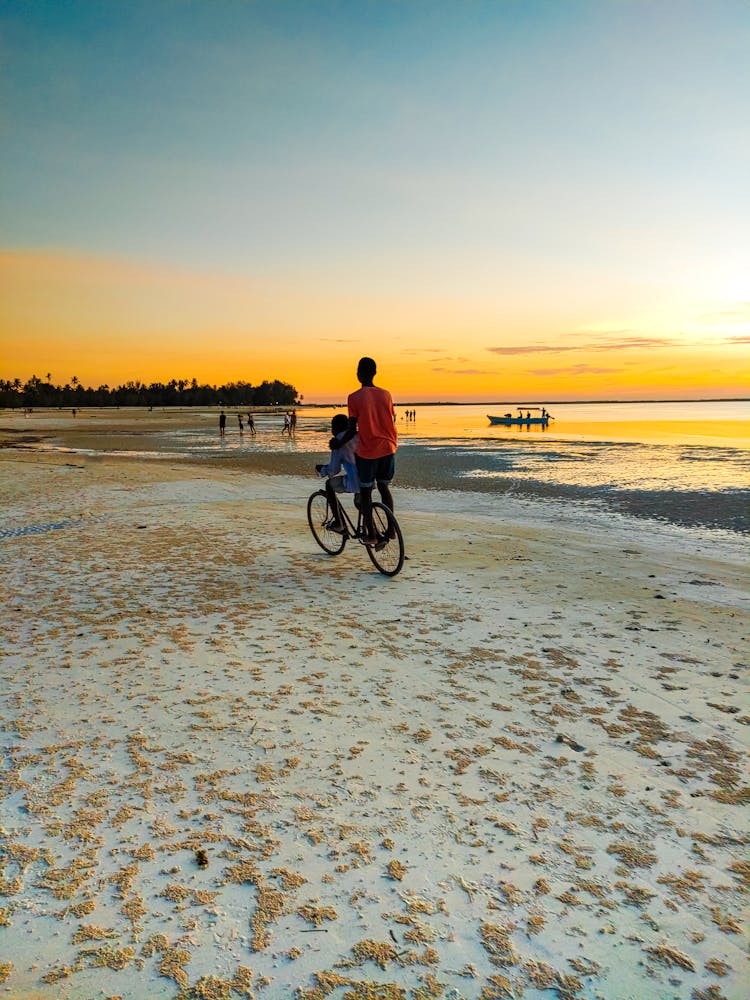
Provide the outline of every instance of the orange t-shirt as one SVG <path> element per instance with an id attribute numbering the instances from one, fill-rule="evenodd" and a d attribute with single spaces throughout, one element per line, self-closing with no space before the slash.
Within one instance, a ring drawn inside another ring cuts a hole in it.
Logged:
<path id="1" fill-rule="evenodd" d="M 357 430 L 359 437 L 357 453 L 361 458 L 375 459 L 394 454 L 397 449 L 397 433 L 394 421 L 395 413 L 391 395 L 387 390 L 373 386 L 365 386 L 348 396 L 348 410 L 349 416 L 357 419 Z"/>

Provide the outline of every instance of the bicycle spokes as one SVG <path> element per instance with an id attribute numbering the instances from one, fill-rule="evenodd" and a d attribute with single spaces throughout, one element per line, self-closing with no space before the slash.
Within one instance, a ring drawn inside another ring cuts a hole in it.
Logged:
<path id="1" fill-rule="evenodd" d="M 319 546 L 330 555 L 337 555 L 342 551 L 349 537 L 363 541 L 364 521 L 361 511 L 355 529 L 339 502 L 339 509 L 335 512 L 331 509 L 325 492 L 320 490 L 310 496 L 307 507 L 308 522 L 312 533 Z M 366 546 L 369 558 L 378 571 L 387 576 L 394 576 L 401 570 L 404 560 L 404 544 L 400 528 L 392 512 L 381 503 L 375 501 L 372 505 L 372 521 L 376 540 L 374 545 Z M 344 532 L 333 531 L 330 524 L 337 516 Z"/>

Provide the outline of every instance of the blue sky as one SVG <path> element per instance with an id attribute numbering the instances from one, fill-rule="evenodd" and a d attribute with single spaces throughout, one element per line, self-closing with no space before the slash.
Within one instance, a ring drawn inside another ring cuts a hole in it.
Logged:
<path id="1" fill-rule="evenodd" d="M 560 303 L 560 327 L 580 321 L 659 313 L 684 287 L 697 308 L 741 305 L 750 221 L 750 143 L 746 109 L 750 106 L 750 5 L 744 2 L 497 2 L 493 3 L 281 2 L 69 2 L 7 2 L 0 9 L 2 57 L 2 244 L 10 250 L 67 252 L 286 283 L 292 296 L 303 286 L 364 297 L 441 297 L 469 305 L 469 316 L 492 310 L 504 295 L 513 308 L 497 322 L 523 323 L 525 300 L 534 333 L 542 320 L 534 296 Z"/>

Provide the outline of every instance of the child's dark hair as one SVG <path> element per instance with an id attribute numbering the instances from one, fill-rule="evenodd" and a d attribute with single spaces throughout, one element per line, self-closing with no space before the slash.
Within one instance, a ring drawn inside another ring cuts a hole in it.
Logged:
<path id="1" fill-rule="evenodd" d="M 348 419 L 346 415 L 340 413 L 333 416 L 331 423 L 331 429 L 334 434 L 337 434 L 347 429 L 348 425 Z"/>

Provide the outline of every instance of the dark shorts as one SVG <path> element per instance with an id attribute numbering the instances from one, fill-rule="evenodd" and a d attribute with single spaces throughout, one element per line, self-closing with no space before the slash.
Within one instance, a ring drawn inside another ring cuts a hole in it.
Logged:
<path id="1" fill-rule="evenodd" d="M 376 482 L 386 484 L 390 483 L 395 474 L 395 453 L 374 459 L 369 459 L 356 456 L 356 464 L 361 487 L 371 488 Z"/>

